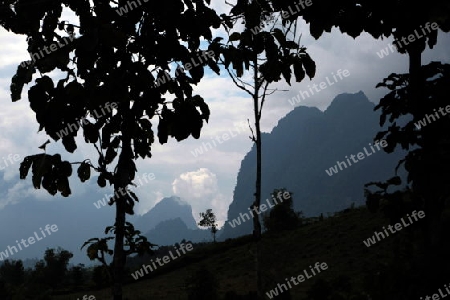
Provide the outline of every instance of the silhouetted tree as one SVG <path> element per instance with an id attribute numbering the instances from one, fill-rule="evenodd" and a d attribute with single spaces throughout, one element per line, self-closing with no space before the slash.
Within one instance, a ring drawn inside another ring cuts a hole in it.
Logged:
<path id="1" fill-rule="evenodd" d="M 316 67 L 314 62 L 306 51 L 306 48 L 301 46 L 296 41 L 297 27 L 292 28 L 287 26 L 280 29 L 276 27 L 281 15 L 274 16 L 273 2 L 267 0 L 257 1 L 239 0 L 232 8 L 229 16 L 225 16 L 225 27 L 228 37 L 227 44 L 222 44 L 220 38 L 213 40 L 209 47 L 213 52 L 222 54 L 221 61 L 235 85 L 250 96 L 253 102 L 254 128 L 249 125 L 252 133 L 251 138 L 256 148 L 256 168 L 254 201 L 251 205 L 252 209 L 258 210 L 261 202 L 262 150 L 261 129 L 260 124 L 262 116 L 262 110 L 267 96 L 277 91 L 268 88 L 270 84 L 284 79 L 290 85 L 292 73 L 295 77 L 296 82 L 302 81 L 306 74 L 310 79 L 315 76 Z M 258 295 L 258 299 L 263 299 L 263 287 L 259 259 L 259 241 L 261 237 L 261 223 L 258 214 L 253 214 L 253 234 L 255 241 L 255 263 Z M 249 81 L 244 80 L 245 69 L 249 72 Z M 244 30 L 236 29 L 244 24 Z M 270 26 L 265 26 L 266 22 Z"/>
<path id="2" fill-rule="evenodd" d="M 441 131 L 436 129 L 424 135 L 414 132 L 414 123 L 423 117 L 427 110 L 438 109 L 435 102 L 429 99 L 431 88 L 437 93 L 441 91 L 426 80 L 436 83 L 448 80 L 443 78 L 432 80 L 431 73 L 438 74 L 442 71 L 427 72 L 433 67 L 422 68 L 421 55 L 426 46 L 433 48 L 437 41 L 438 30 L 433 30 L 421 35 L 422 30 L 435 22 L 441 31 L 450 32 L 450 2 L 433 0 L 425 6 L 420 3 L 403 0 L 395 1 L 384 0 L 380 1 L 369 1 L 347 0 L 342 1 L 324 0 L 314 0 L 311 7 L 287 14 L 285 21 L 287 25 L 301 17 L 309 24 L 311 35 L 317 39 L 325 32 L 329 32 L 334 27 L 356 39 L 362 32 L 367 32 L 377 39 L 391 36 L 398 41 L 402 41 L 402 45 L 396 44 L 399 53 L 407 53 L 409 57 L 409 74 L 398 75 L 393 73 L 379 85 L 389 88 L 392 92 L 380 101 L 383 112 L 379 125 L 385 124 L 386 116 L 390 116 L 391 125 L 387 131 L 377 135 L 376 140 L 384 135 L 390 138 L 385 151 L 390 153 L 398 145 L 407 150 L 413 145 L 428 148 L 423 155 L 412 151 L 406 159 L 401 161 L 409 173 L 407 182 L 412 182 L 415 176 L 415 193 L 419 192 L 420 196 L 413 200 L 414 204 L 404 205 L 401 192 L 392 193 L 389 197 L 387 190 L 388 186 L 401 184 L 400 178 L 395 176 L 384 183 L 375 183 L 381 190 L 378 195 L 366 191 L 368 207 L 376 208 L 381 198 L 385 199 L 392 204 L 384 209 L 394 209 L 388 215 L 396 215 L 410 207 L 418 207 L 420 202 L 427 208 L 429 221 L 428 237 L 430 245 L 435 244 L 428 251 L 438 250 L 437 243 L 440 230 L 439 220 L 442 209 L 441 203 L 443 195 L 433 191 L 435 186 L 439 185 L 445 177 L 436 178 L 437 169 L 447 164 L 446 159 L 441 160 L 442 164 L 437 162 L 447 150 L 440 151 L 442 144 L 438 146 L 436 136 Z M 273 1 L 276 11 L 290 12 L 290 8 L 296 1 Z M 401 125 L 406 121 L 400 117 L 412 114 L 415 122 L 408 122 L 406 126 Z M 446 145 L 448 137 L 442 137 L 441 143 Z M 438 256 L 431 254 L 430 258 Z M 406 270 L 407 275 L 411 270 Z"/>
<path id="3" fill-rule="evenodd" d="M 302 223 L 301 212 L 295 212 L 293 208 L 293 202 L 292 193 L 287 191 L 286 189 L 275 189 L 271 195 L 272 199 L 268 201 L 272 201 L 274 206 L 270 211 L 270 212 L 264 215 L 263 220 L 265 228 L 269 231 L 278 231 L 294 229 L 299 227 Z M 289 195 L 285 197 L 286 193 Z"/>
<path id="4" fill-rule="evenodd" d="M 419 297 L 427 285 L 431 289 L 436 283 L 449 276 L 446 260 L 449 246 L 444 236 L 449 234 L 448 229 L 443 226 L 442 217 L 450 195 L 448 187 L 450 162 L 450 138 L 447 133 L 450 129 L 450 121 L 444 109 L 448 104 L 448 96 L 450 92 L 450 65 L 437 62 L 433 62 L 421 68 L 424 83 L 422 93 L 426 100 L 417 102 L 415 98 L 410 96 L 410 74 L 391 74 L 377 86 L 391 90 L 374 109 L 381 110 L 381 125 L 389 123 L 388 129 L 378 133 L 375 139 L 385 138 L 388 144 L 384 151 L 391 153 L 397 146 L 409 151 L 396 167 L 395 176 L 384 182 L 371 182 L 366 185 L 365 193 L 367 206 L 373 211 L 383 210 L 392 222 L 396 222 L 407 214 L 415 210 L 424 210 L 425 218 L 412 227 L 406 229 L 411 237 L 398 244 L 395 252 L 394 267 L 385 269 L 377 274 L 390 277 L 394 288 L 408 288 L 408 293 L 403 296 L 407 298 Z M 403 166 L 407 173 L 405 190 L 392 189 L 403 183 L 397 170 Z M 376 293 L 376 299 L 383 299 L 389 292 L 383 293 L 378 286 L 372 286 L 372 290 Z M 429 274 L 423 282 L 413 274 L 424 273 Z M 381 278 L 370 278 L 367 282 L 380 282 Z M 423 234 L 412 234 L 420 228 Z M 435 265 L 440 265 L 439 270 L 435 270 Z M 399 251 L 405 248 L 409 251 Z"/>
<path id="5" fill-rule="evenodd" d="M 420 72 L 421 62 L 421 55 L 427 44 L 431 48 L 436 44 L 438 31 L 434 30 L 425 33 L 416 35 L 415 31 L 420 32 L 428 23 L 436 22 L 441 30 L 448 32 L 450 28 L 450 4 L 444 1 L 432 0 L 425 6 L 420 3 L 403 0 L 393 2 L 389 0 L 375 1 L 346 0 L 342 1 L 324 0 L 314 0 L 312 6 L 302 9 L 292 9 L 297 2 L 296 0 L 287 1 L 273 1 L 274 9 L 287 13 L 283 23 L 288 25 L 301 17 L 309 24 L 310 32 L 313 37 L 317 39 L 325 32 L 330 32 L 333 27 L 337 27 L 342 32 L 354 38 L 358 37 L 363 32 L 367 32 L 377 39 L 392 36 L 398 41 L 407 40 L 397 47 L 398 53 L 407 53 L 409 57 L 409 72 L 411 76 L 410 95 L 418 101 L 423 101 L 421 94 L 422 85 Z M 410 34 L 414 37 L 409 40 Z"/>
<path id="6" fill-rule="evenodd" d="M 64 198 L 72 194 L 68 179 L 72 174 L 72 164 L 78 164 L 77 174 L 82 182 L 89 180 L 92 170 L 98 173 L 97 182 L 100 187 L 105 187 L 108 182 L 114 189 L 114 195 L 108 204 L 116 206 L 115 222 L 112 230 L 115 236 L 111 269 L 113 280 L 112 292 L 115 300 L 122 300 L 122 285 L 126 254 L 151 252 L 151 244 L 143 237 L 127 241 L 130 247 L 125 249 L 126 229 L 126 214 L 133 214 L 134 203 L 139 199 L 130 188 L 137 172 L 135 160 L 149 158 L 154 138 L 152 119 L 157 115 L 159 143 L 165 144 L 170 136 L 180 141 L 190 137 L 199 138 L 203 120 L 208 121 L 210 112 L 201 95 L 193 95 L 193 87 L 203 78 L 205 65 L 219 73 L 214 54 L 200 49 L 201 40 L 212 40 L 211 27 L 218 28 L 222 21 L 208 5 L 210 1 L 175 0 L 158 2 L 141 1 L 139 7 L 129 7 L 130 1 L 68 0 L 44 1 L 38 4 L 23 0 L 9 0 L 0 2 L 0 25 L 9 31 L 27 36 L 28 50 L 33 59 L 19 65 L 11 84 L 11 101 L 19 101 L 24 85 L 35 79 L 35 83 L 28 91 L 29 102 L 39 124 L 39 131 L 43 130 L 55 141 L 61 140 L 66 152 L 73 153 L 77 148 L 76 135 L 81 130 L 85 142 L 93 145 L 98 159 L 86 159 L 71 163 L 63 160 L 60 154 L 51 155 L 46 153 L 27 156 L 20 165 L 20 178 L 25 180 L 31 167 L 33 187 L 38 188 L 42 187 L 54 196 L 59 191 Z M 74 24 L 60 19 L 63 7 L 78 17 Z M 50 72 L 60 72 L 59 80 L 54 80 L 48 76 Z M 104 239 L 97 239 L 98 247 L 109 252 L 109 248 L 102 248 Z M 103 254 L 90 253 L 90 257 L 99 257 Z M 37 60 L 36 53 L 41 53 Z"/>
<path id="7" fill-rule="evenodd" d="M 207 209 L 205 213 L 201 212 L 200 215 L 201 219 L 198 224 L 200 226 L 210 228 L 212 235 L 213 235 L 214 243 L 216 242 L 216 232 L 218 231 L 216 221 L 216 217 L 214 213 L 213 214 L 212 209 Z"/>

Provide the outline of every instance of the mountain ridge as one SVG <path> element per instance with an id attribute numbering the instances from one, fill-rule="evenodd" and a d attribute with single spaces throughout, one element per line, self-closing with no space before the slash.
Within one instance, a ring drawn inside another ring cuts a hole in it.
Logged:
<path id="1" fill-rule="evenodd" d="M 404 153 L 398 150 L 389 155 L 381 151 L 330 176 L 324 171 L 336 165 L 337 161 L 344 161 L 346 156 L 360 152 L 372 142 L 377 132 L 383 129 L 379 127 L 379 112 L 374 112 L 375 103 L 370 102 L 363 92 L 351 93 L 338 94 L 324 112 L 314 107 L 298 106 L 281 119 L 271 132 L 262 135 L 262 189 L 261 204 L 275 188 L 285 188 L 293 193 L 294 209 L 303 212 L 305 216 L 316 216 L 322 213 L 333 212 L 349 207 L 353 203 L 361 206 L 364 202 L 363 187 L 366 182 L 386 179 L 393 175 L 395 165 Z M 243 223 L 234 229 L 227 222 L 239 217 L 239 213 L 245 213 L 254 199 L 253 195 L 255 182 L 256 158 L 255 145 L 244 157 L 237 177 L 237 181 L 223 231 L 219 238 L 221 240 L 252 233 L 252 220 Z"/>

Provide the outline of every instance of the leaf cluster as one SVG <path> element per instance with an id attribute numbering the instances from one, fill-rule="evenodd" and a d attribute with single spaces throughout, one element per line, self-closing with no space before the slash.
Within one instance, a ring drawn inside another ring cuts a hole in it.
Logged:
<path id="1" fill-rule="evenodd" d="M 173 0 L 155 5 L 146 2 L 125 14 L 119 15 L 112 1 L 75 1 L 67 0 L 47 1 L 38 7 L 27 1 L 14 1 L 3 1 L 0 5 L 0 25 L 14 33 L 26 35 L 29 54 L 44 53 L 36 60 L 26 61 L 19 65 L 11 83 L 11 101 L 18 101 L 26 84 L 32 85 L 28 91 L 29 104 L 36 116 L 40 131 L 44 130 L 55 142 L 61 140 L 66 152 L 74 153 L 77 148 L 76 136 L 80 130 L 85 142 L 94 145 L 98 155 L 98 164 L 85 161 L 80 164 L 77 173 L 82 183 L 90 179 L 92 170 L 99 173 L 97 183 L 101 187 L 118 183 L 120 177 L 132 182 L 136 170 L 134 159 L 151 157 L 151 147 L 154 142 L 155 115 L 159 121 L 157 128 L 159 142 L 164 145 L 170 136 L 180 141 L 190 137 L 199 138 L 204 121 L 208 122 L 210 114 L 209 108 L 202 96 L 193 94 L 193 87 L 204 77 L 204 68 L 208 67 L 219 75 L 218 58 L 215 53 L 208 55 L 200 48 L 202 40 L 212 40 L 212 29 L 221 26 L 221 18 L 209 7 L 210 1 Z M 38 188 L 43 177 L 46 188 L 54 196 L 58 183 L 65 196 L 70 194 L 67 173 L 56 175 L 60 168 L 50 167 L 45 163 L 44 168 L 35 175 L 34 184 Z M 72 10 L 78 18 L 78 24 L 62 19 L 62 7 Z M 36 162 L 44 163 L 40 156 L 47 158 L 47 154 L 26 157 L 23 168 Z M 49 54 L 42 50 L 51 45 L 68 41 L 68 43 Z M 159 84 L 158 77 L 170 78 L 167 83 Z M 61 74 L 58 79 L 49 76 L 50 71 Z M 125 175 L 118 176 L 117 170 L 123 170 L 127 166 Z M 119 7 L 127 5 L 126 1 L 119 1 Z M 110 168 L 113 163 L 118 163 L 114 169 Z M 176 69 L 175 75 L 170 74 Z"/>
<path id="2" fill-rule="evenodd" d="M 125 240 L 124 247 L 126 247 L 123 255 L 139 254 L 137 255 L 142 256 L 147 253 L 151 255 L 154 254 L 153 248 L 157 246 L 157 245 L 150 243 L 145 236 L 141 235 L 140 231 L 135 229 L 133 225 L 129 222 L 125 222 Z M 88 240 L 82 245 L 81 249 L 87 246 L 86 252 L 88 257 L 92 260 L 96 260 L 100 261 L 103 265 L 107 266 L 105 255 L 113 255 L 114 251 L 109 248 L 108 241 L 112 240 L 115 238 L 111 236 L 103 238 L 92 238 Z M 116 226 L 109 226 L 105 228 L 105 234 L 115 234 L 116 230 Z"/>
<path id="3" fill-rule="evenodd" d="M 373 210 L 377 209 L 383 199 L 390 202 L 399 200 L 398 194 L 388 192 L 388 187 L 401 185 L 402 181 L 398 174 L 398 170 L 402 165 L 408 174 L 406 182 L 419 198 L 426 196 L 439 202 L 449 195 L 446 185 L 447 178 L 442 176 L 450 165 L 450 139 L 441 133 L 450 130 L 450 121 L 444 117 L 448 103 L 447 96 L 450 92 L 450 65 L 432 61 L 429 65 L 422 66 L 423 98 L 417 100 L 409 95 L 408 85 L 409 81 L 409 74 L 391 74 L 376 86 L 386 88 L 391 91 L 381 99 L 375 110 L 381 110 L 380 127 L 389 124 L 388 129 L 377 133 L 375 140 L 386 139 L 388 146 L 383 149 L 390 154 L 398 147 L 405 150 L 409 150 L 406 155 L 398 164 L 395 170 L 395 176 L 385 182 L 373 182 L 366 184 L 365 192 L 368 205 Z M 374 185 L 378 190 L 374 192 L 366 188 Z"/>

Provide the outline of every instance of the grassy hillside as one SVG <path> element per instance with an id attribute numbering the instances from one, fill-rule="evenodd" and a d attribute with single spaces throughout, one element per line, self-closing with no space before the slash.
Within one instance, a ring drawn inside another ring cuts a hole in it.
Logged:
<path id="1" fill-rule="evenodd" d="M 380 213 L 372 214 L 364 207 L 347 211 L 306 226 L 294 230 L 276 234 L 264 234 L 262 244 L 264 265 L 263 269 L 265 292 L 275 288 L 278 283 L 285 283 L 285 278 L 296 277 L 311 265 L 324 262 L 328 265 L 328 269 L 301 283 L 290 290 L 293 299 L 306 299 L 306 292 L 318 278 L 329 280 L 345 275 L 349 277 L 355 290 L 362 290 L 363 278 L 374 268 L 380 264 L 384 264 L 390 262 L 391 248 L 392 244 L 402 233 L 395 234 L 368 248 L 362 242 L 389 223 Z M 233 290 L 240 294 L 245 294 L 249 291 L 256 290 L 255 283 L 254 263 L 252 253 L 253 247 L 250 236 L 215 244 L 211 244 L 204 247 L 196 248 L 182 257 L 169 263 L 160 269 L 160 275 L 149 278 L 152 274 L 144 276 L 143 280 L 134 281 L 129 273 L 125 275 L 131 283 L 124 286 L 124 296 L 134 300 L 145 299 L 156 299 L 187 300 L 187 294 L 185 290 L 185 279 L 202 265 L 206 265 L 209 270 L 215 273 L 220 284 L 220 293 L 223 297 L 227 291 Z M 53 297 L 57 300 L 81 298 L 85 294 L 94 296 L 98 299 L 110 299 L 110 293 L 109 289 L 94 291 L 86 291 L 74 294 Z"/>

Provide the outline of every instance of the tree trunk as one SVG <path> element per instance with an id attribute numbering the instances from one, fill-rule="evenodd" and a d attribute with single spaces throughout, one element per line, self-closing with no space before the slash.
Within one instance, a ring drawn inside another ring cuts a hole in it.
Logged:
<path id="1" fill-rule="evenodd" d="M 115 224 L 116 228 L 115 237 L 114 254 L 112 266 L 113 280 L 113 284 L 112 291 L 114 300 L 122 300 L 122 291 L 123 275 L 125 263 L 126 259 L 124 253 L 124 229 L 126 218 L 124 206 L 124 200 L 121 195 L 116 201 L 116 211 Z M 118 190 L 116 190 L 119 196 Z"/>
<path id="2" fill-rule="evenodd" d="M 259 110 L 260 110 L 259 103 L 258 69 L 257 55 L 256 54 L 253 61 L 254 65 L 254 77 L 255 91 L 253 97 L 254 106 L 255 126 L 256 136 L 255 138 L 257 162 L 256 178 L 255 191 L 255 200 L 253 205 L 259 213 L 259 208 L 261 200 L 261 185 L 262 163 L 261 165 L 262 158 L 262 154 L 261 150 L 262 144 L 261 138 L 260 123 L 261 116 Z M 259 258 L 260 256 L 261 223 L 260 223 L 259 214 L 255 213 L 253 215 L 253 235 L 255 243 L 255 265 L 257 281 L 257 295 L 258 299 L 263 300 L 262 281 L 260 262 Z"/>
<path id="3" fill-rule="evenodd" d="M 423 46 L 418 42 L 416 43 L 412 43 L 408 49 L 409 61 L 409 69 L 410 77 L 409 88 L 410 96 L 414 104 L 418 104 L 422 100 L 422 96 L 421 63 L 421 54 L 423 50 Z"/>
<path id="4" fill-rule="evenodd" d="M 439 263 L 439 246 L 441 239 L 441 232 L 440 228 L 441 224 L 441 217 L 444 206 L 444 203 L 439 195 L 438 195 L 433 191 L 428 191 L 425 175 L 412 187 L 424 196 L 426 219 L 426 229 L 425 252 L 428 266 L 434 266 Z M 409 61 L 409 70 L 410 76 L 409 91 L 412 102 L 415 107 L 419 107 L 419 103 L 422 101 L 427 101 L 424 96 L 424 90 L 423 92 L 424 82 L 421 70 L 421 55 L 425 47 L 425 43 L 421 44 L 416 42 L 417 43 L 412 43 L 408 49 Z M 425 139 L 424 144 L 424 150 L 427 156 L 432 149 L 429 149 L 432 147 Z M 423 165 L 425 173 L 434 173 L 433 169 Z M 430 268 L 430 272 L 434 269 Z"/>
<path id="5" fill-rule="evenodd" d="M 112 265 L 113 281 L 112 291 L 114 300 L 123 300 L 122 288 L 126 258 L 124 247 L 125 228 L 126 216 L 126 197 L 123 192 L 127 187 L 130 182 L 130 175 L 135 173 L 135 168 L 132 169 L 133 163 L 133 158 L 130 135 L 127 133 L 132 128 L 129 123 L 133 121 L 129 115 L 129 103 L 124 103 L 120 108 L 123 113 L 124 119 L 122 134 L 123 134 L 122 146 L 122 150 L 120 154 L 115 175 L 115 179 L 114 186 L 117 197 L 116 201 L 115 234 L 115 240 L 113 261 Z"/>

